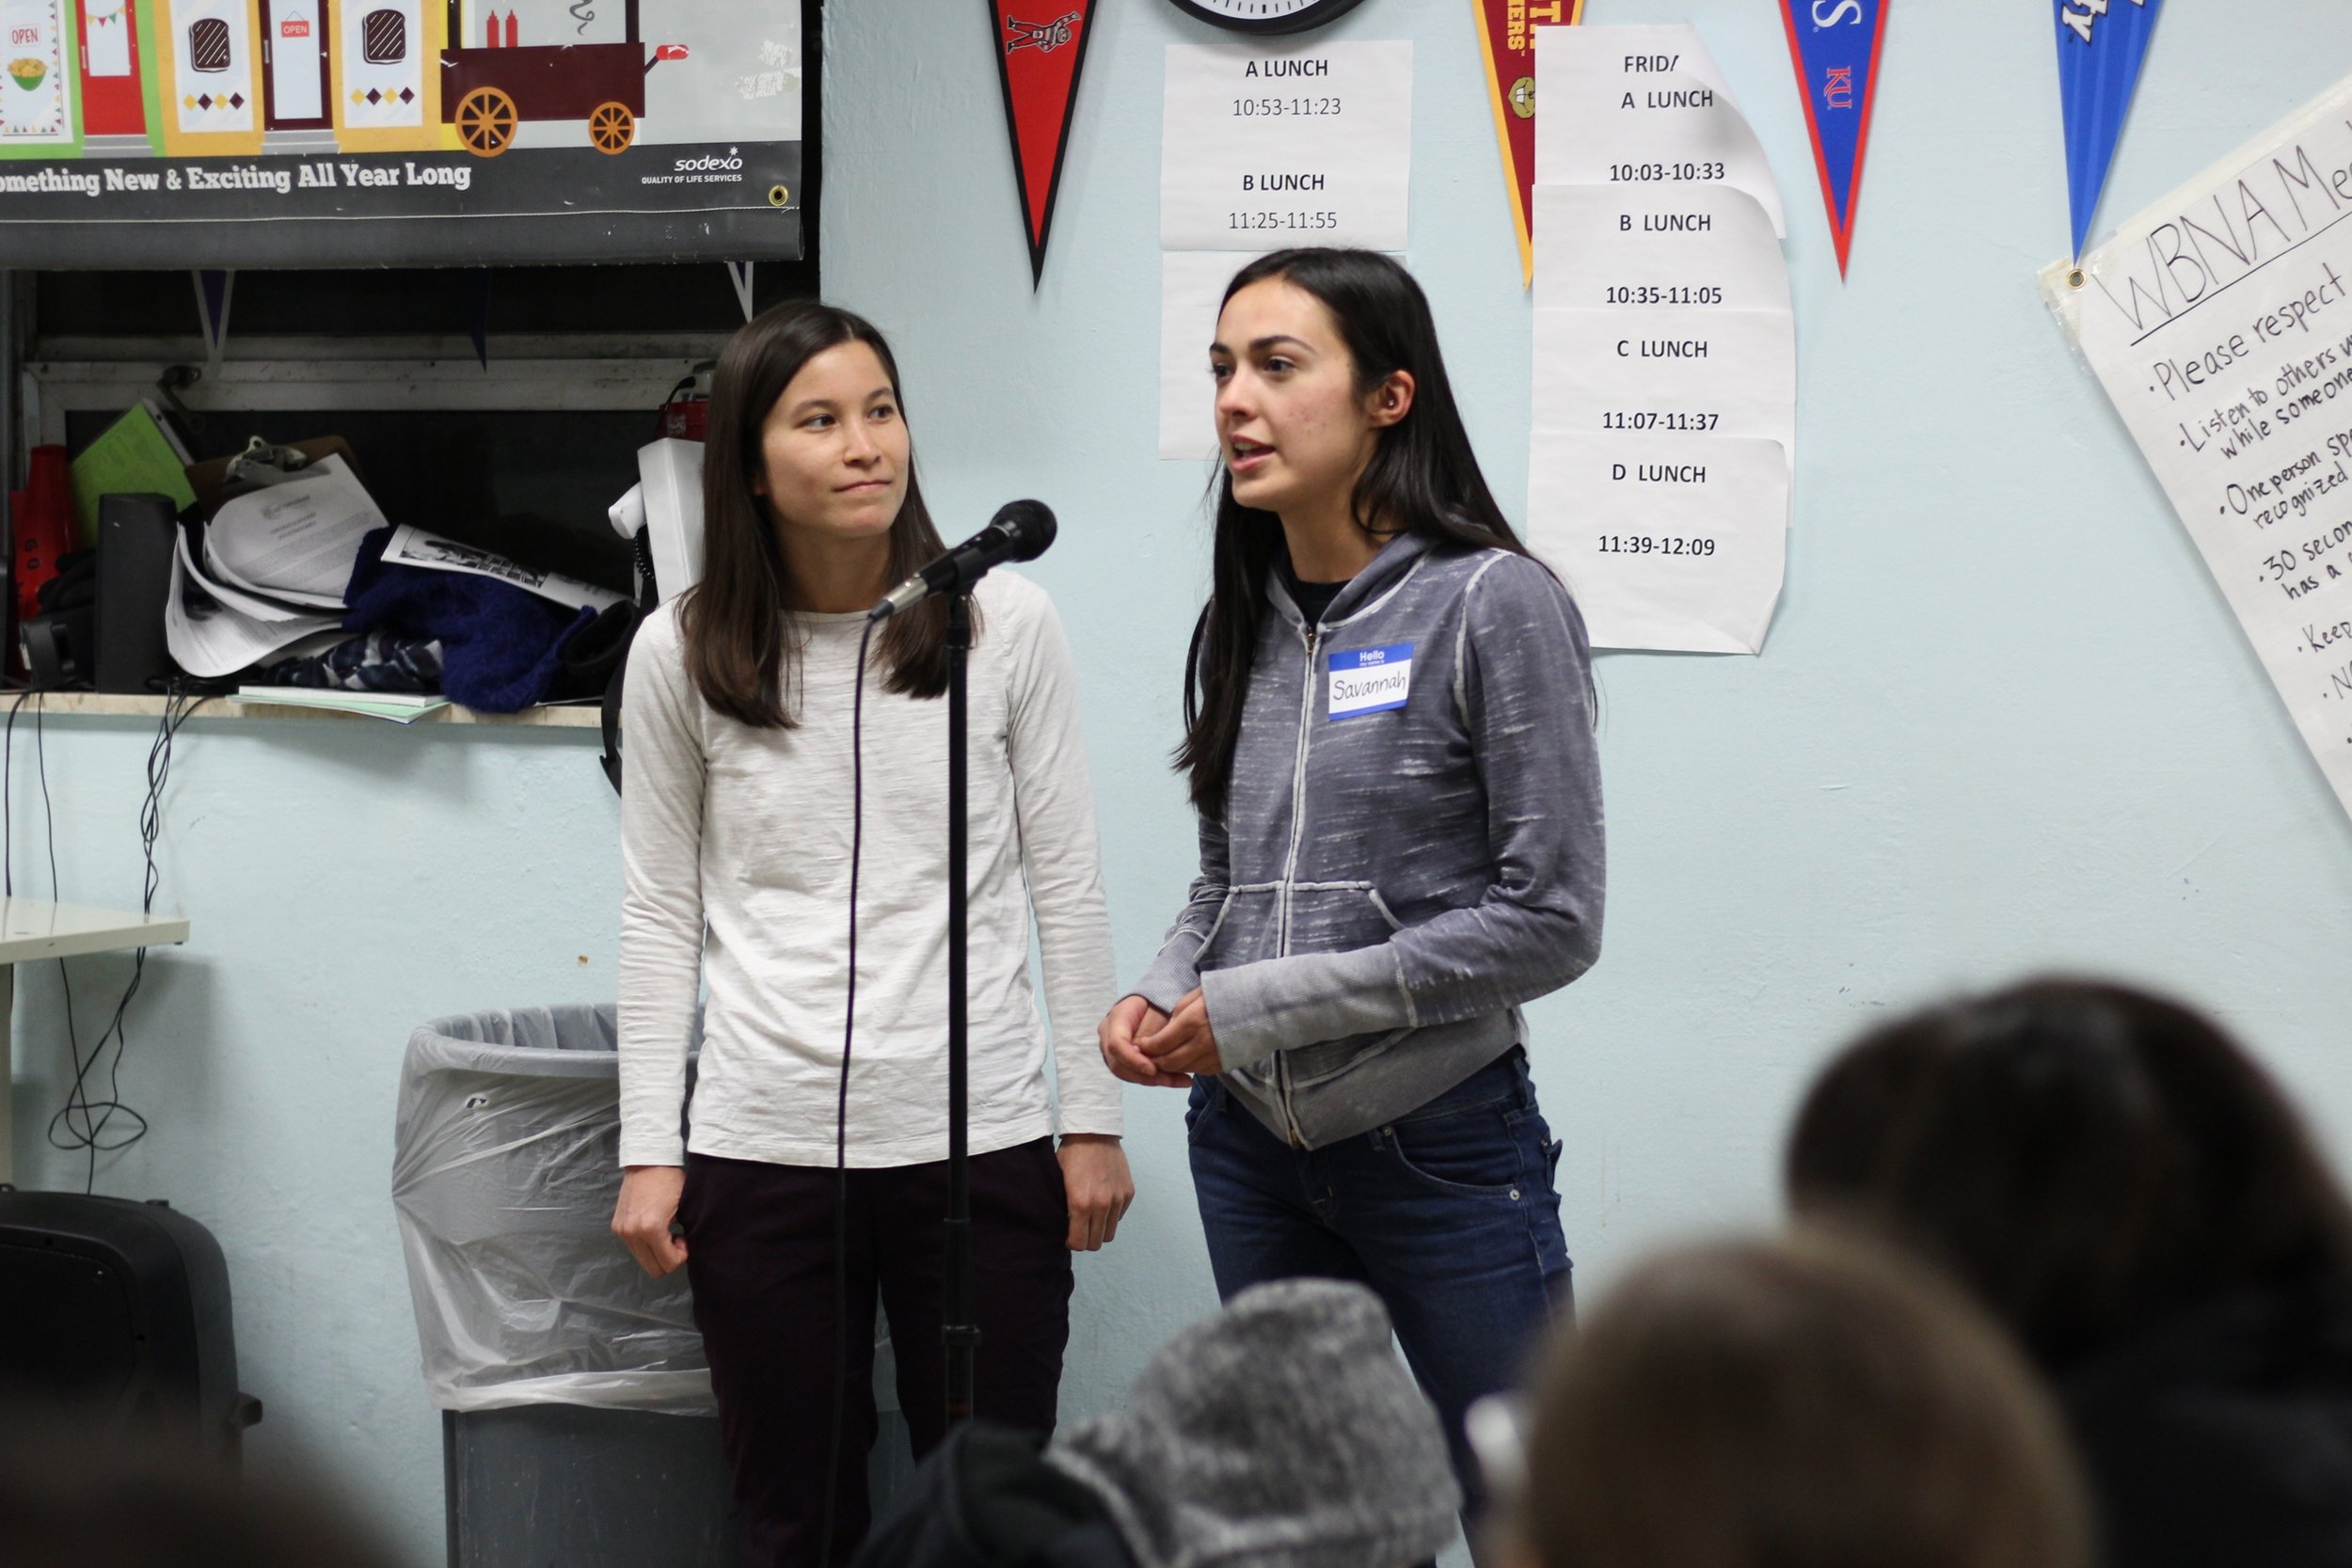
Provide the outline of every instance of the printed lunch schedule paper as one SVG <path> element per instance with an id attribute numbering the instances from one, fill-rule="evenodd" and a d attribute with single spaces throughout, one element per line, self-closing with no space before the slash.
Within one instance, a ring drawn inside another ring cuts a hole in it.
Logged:
<path id="1" fill-rule="evenodd" d="M 1411 144 L 1412 45 L 1404 41 L 1299 43 L 1286 40 L 1271 45 L 1169 45 L 1165 59 L 1161 193 L 1162 287 L 1157 453 L 1164 459 L 1205 459 L 1217 452 L 1207 354 L 1224 289 L 1239 268 L 1272 250 L 1301 245 L 1348 245 L 1402 253 L 1406 242 Z"/>
<path id="2" fill-rule="evenodd" d="M 1782 584 L 1790 481 L 1780 443 L 1753 437 L 1701 436 L 1549 436 L 1531 444 L 1528 544 L 1561 575 L 1577 600 L 1595 647 L 1737 654 L 1760 651 Z"/>
<path id="3" fill-rule="evenodd" d="M 1534 430 L 1581 435 L 1632 434 L 1743 436 L 1772 439 L 1793 453 L 1795 372 L 1793 322 L 1785 310 L 1658 309 L 1634 317 L 1616 310 L 1539 309 L 1534 313 Z"/>
<path id="4" fill-rule="evenodd" d="M 2147 459 L 2341 803 L 2352 811 L 2352 78 L 2135 216 L 2077 265 L 2056 261 L 2042 276 L 2047 297 Z"/>
<path id="5" fill-rule="evenodd" d="M 1534 28 L 1540 115 L 1536 119 L 1536 180 L 1539 184 L 1677 186 L 1718 182 L 1750 196 L 1763 209 L 1774 236 L 1787 234 L 1780 195 L 1758 139 L 1733 100 L 1720 70 L 1692 24 L 1549 26 Z"/>
<path id="6" fill-rule="evenodd" d="M 1795 343 L 1778 195 L 1759 148 L 1693 27 L 1538 27 L 1535 34 L 1540 117 L 1533 214 L 1534 259 L 1527 539 L 1575 593 L 1596 648 L 1721 653 L 1760 653 L 1782 588 L 1795 442 Z"/>
<path id="7" fill-rule="evenodd" d="M 1411 147 L 1412 45 L 1406 41 L 1288 43 L 1279 48 L 1218 45 L 1169 45 L 1166 52 L 1161 184 L 1161 242 L 1164 249 L 1263 252 L 1297 245 L 1354 245 L 1392 251 L 1405 249 Z"/>
<path id="8" fill-rule="evenodd" d="M 1724 184 L 1673 188 L 1538 184 L 1534 188 L 1535 278 L 1533 301 L 1537 309 L 1613 309 L 1642 311 L 1696 307 L 1789 311 L 1790 296 L 1786 263 L 1763 209 L 1747 194 Z"/>
<path id="9" fill-rule="evenodd" d="M 1216 455 L 1218 448 L 1214 411 L 1215 384 L 1210 373 L 1210 351 L 1224 291 L 1233 275 L 1262 253 L 1213 251 L 1163 251 L 1158 451 L 1162 459 L 1201 459 Z"/>

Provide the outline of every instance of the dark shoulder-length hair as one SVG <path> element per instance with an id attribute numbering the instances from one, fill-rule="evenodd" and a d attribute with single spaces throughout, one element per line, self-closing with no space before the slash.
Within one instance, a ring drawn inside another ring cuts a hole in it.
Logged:
<path id="1" fill-rule="evenodd" d="M 1378 432 L 1375 449 L 1350 499 L 1355 522 L 1372 538 L 1421 532 L 1452 546 L 1528 553 L 1502 514 L 1481 472 L 1450 385 L 1427 298 L 1404 266 L 1378 252 L 1338 248 L 1301 248 L 1274 252 L 1243 267 L 1229 283 L 1224 299 L 1259 281 L 1282 278 L 1311 295 L 1328 310 L 1351 358 L 1358 393 L 1366 395 L 1395 371 L 1409 372 L 1416 384 L 1412 404 L 1404 419 Z M 1240 505 L 1220 463 L 1214 529 L 1212 596 L 1196 625 L 1185 666 L 1184 738 L 1175 756 L 1196 809 L 1213 819 L 1222 817 L 1254 655 L 1265 609 L 1263 585 L 1284 543 L 1277 515 Z"/>
<path id="2" fill-rule="evenodd" d="M 762 432 L 769 415 L 809 359 L 830 349 L 854 342 L 867 345 L 882 365 L 904 419 L 904 403 L 894 356 L 877 327 L 852 312 L 816 301 L 792 301 L 774 307 L 741 327 L 728 340 L 716 368 L 707 417 L 703 476 L 704 568 L 701 580 L 681 598 L 680 619 L 686 670 L 702 697 L 715 709 L 755 728 L 785 728 L 797 723 L 798 637 L 791 607 L 792 588 L 775 521 L 754 485 L 762 463 Z M 937 595 L 886 622 L 878 641 L 887 690 L 929 699 L 945 692 L 946 600 Z M 944 550 L 911 464 L 903 502 L 889 532 L 888 580 L 899 581 Z"/>
<path id="3" fill-rule="evenodd" d="M 2050 978 L 1933 1008 L 1868 1034 L 1832 1062 L 1808 1093 L 1791 1136 L 1784 1175 L 1795 1209 L 1868 1224 L 1952 1268 L 2045 1367 L 2059 1371 L 2179 1309 L 2251 1290 L 2271 1291 L 2336 1317 L 2352 1310 L 2352 1208 L 2284 1094 L 2250 1056 L 2208 1019 L 2179 1004 L 2121 986 Z"/>

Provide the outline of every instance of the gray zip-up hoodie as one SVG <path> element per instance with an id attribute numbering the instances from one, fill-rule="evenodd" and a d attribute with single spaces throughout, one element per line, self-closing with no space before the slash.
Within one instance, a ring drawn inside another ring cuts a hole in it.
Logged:
<path id="1" fill-rule="evenodd" d="M 1230 1087 L 1266 1126 L 1295 1146 L 1313 1148 L 1367 1132 L 1417 1108 L 1524 1039 L 1519 1005 L 1572 982 L 1597 959 L 1601 931 L 1604 836 L 1584 626 L 1565 589 L 1534 560 L 1498 550 L 1457 550 L 1410 533 L 1394 538 L 1336 595 L 1319 626 L 1311 626 L 1273 573 L 1222 821 L 1200 820 L 1201 874 L 1154 962 L 1134 990 L 1165 1011 L 1200 986 Z"/>

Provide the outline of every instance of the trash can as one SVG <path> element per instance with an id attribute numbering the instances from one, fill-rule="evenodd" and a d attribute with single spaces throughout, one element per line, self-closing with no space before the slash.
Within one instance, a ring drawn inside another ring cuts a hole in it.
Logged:
<path id="1" fill-rule="evenodd" d="M 443 1412 L 450 1557 L 453 1568 L 563 1563 L 568 1568 L 725 1568 L 735 1560 L 737 1532 L 709 1383 L 684 1269 L 660 1280 L 648 1277 L 608 1229 L 620 1180 L 616 1010 L 608 1005 L 489 1011 L 432 1021 L 411 1035 L 401 1079 L 392 1188 L 418 1325 L 427 1394 Z M 886 1411 L 873 1464 L 878 1506 L 910 1470 L 903 1419 Z"/>

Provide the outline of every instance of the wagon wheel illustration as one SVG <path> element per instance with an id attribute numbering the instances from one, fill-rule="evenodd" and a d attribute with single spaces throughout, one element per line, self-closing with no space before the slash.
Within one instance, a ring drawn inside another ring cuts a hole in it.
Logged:
<path id="1" fill-rule="evenodd" d="M 453 122 L 464 147 L 480 157 L 493 157 L 503 151 L 514 138 L 519 119 L 516 102 L 502 89 L 493 87 L 479 87 L 468 92 L 459 102 Z"/>
<path id="2" fill-rule="evenodd" d="M 592 141 L 598 151 L 608 154 L 618 154 L 632 143 L 634 133 L 634 117 L 627 105 L 615 101 L 609 101 L 596 106 L 589 117 L 588 127 Z"/>

